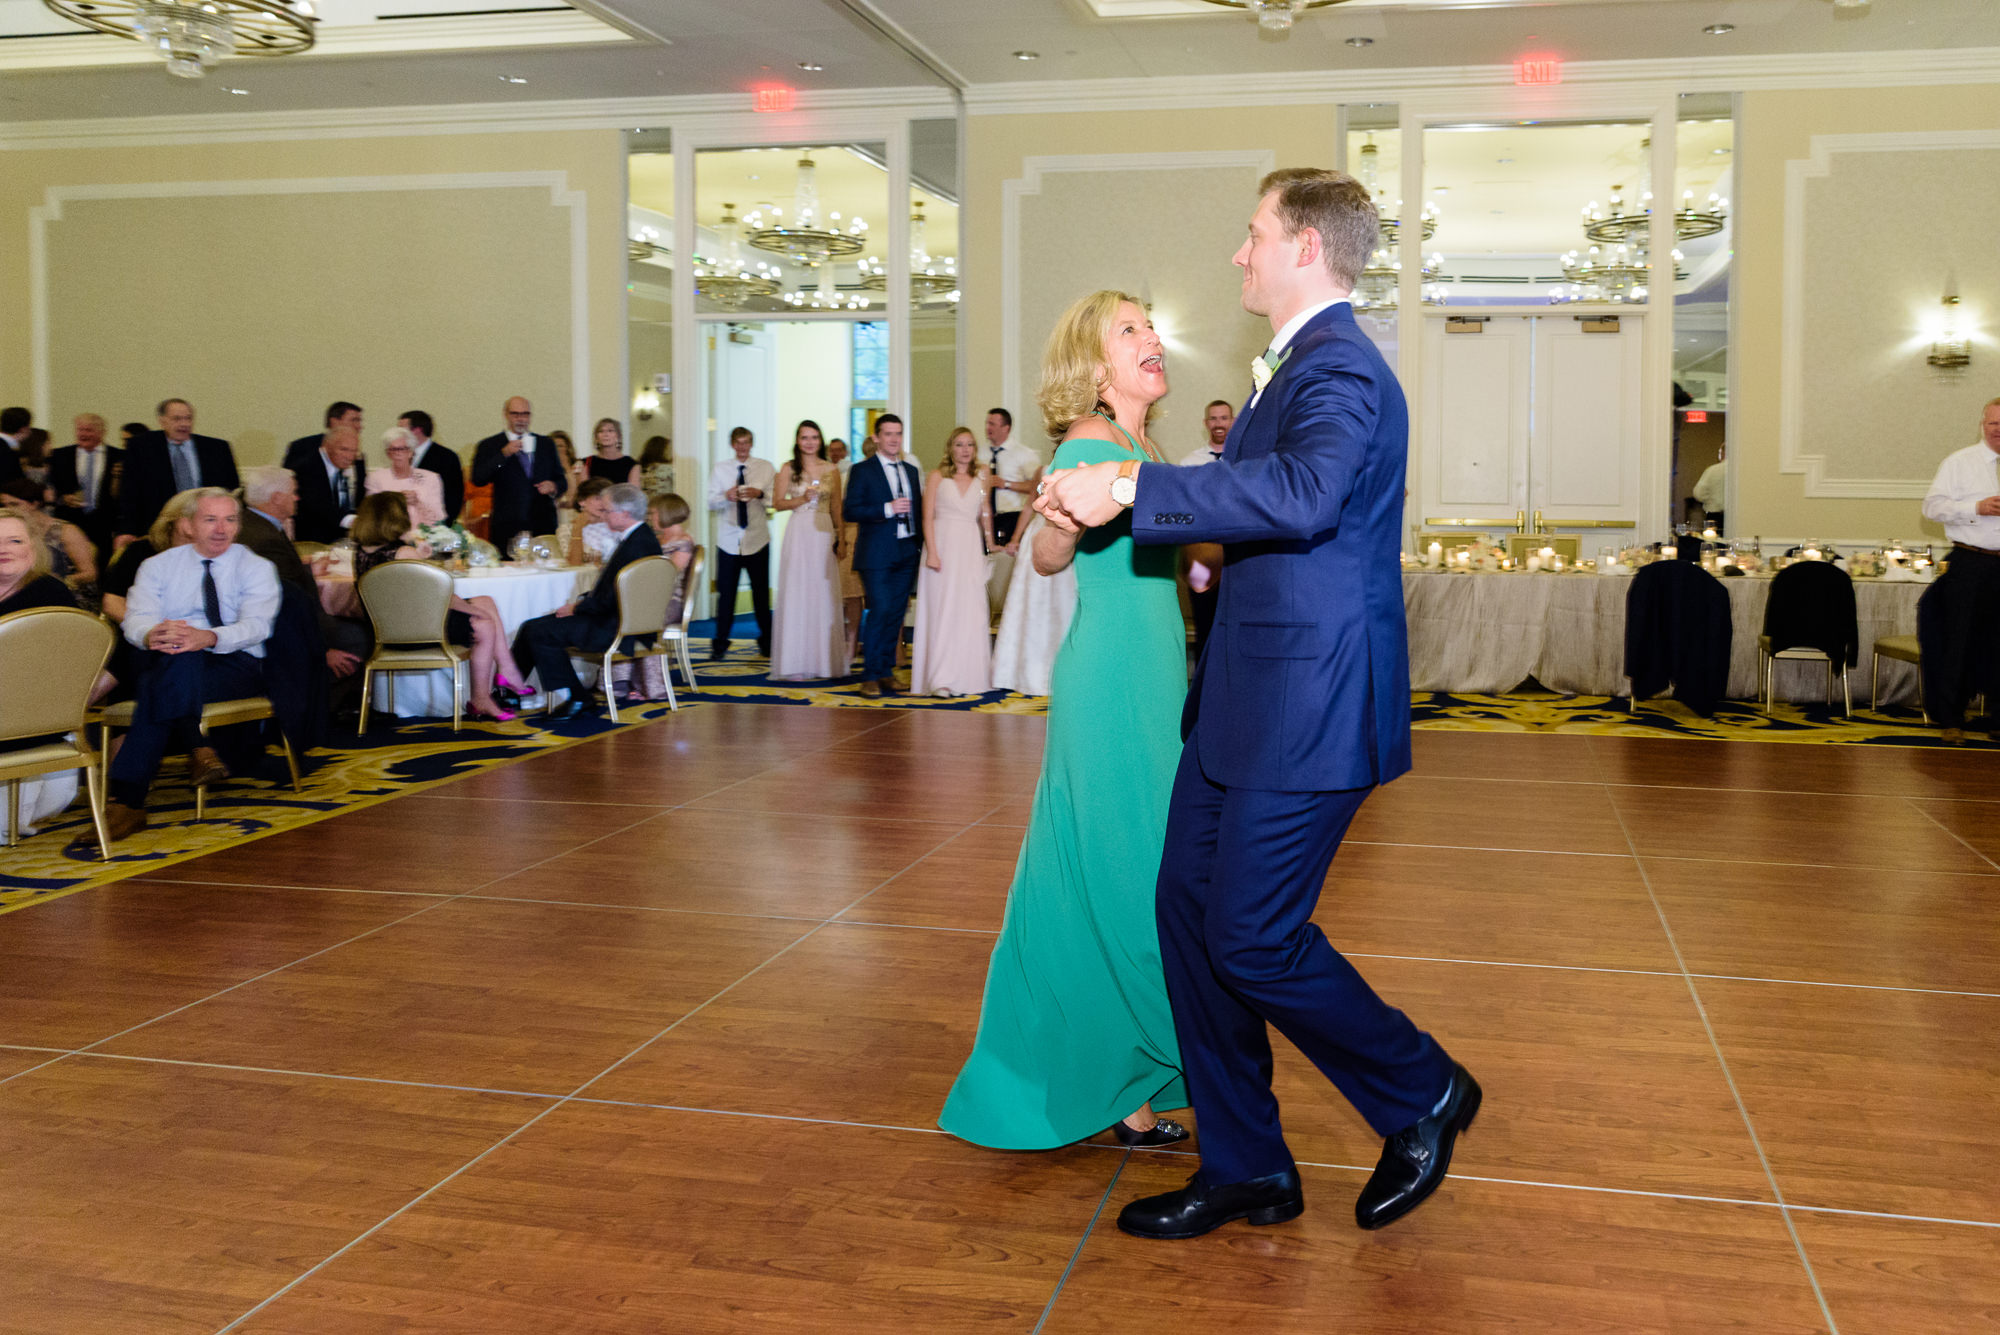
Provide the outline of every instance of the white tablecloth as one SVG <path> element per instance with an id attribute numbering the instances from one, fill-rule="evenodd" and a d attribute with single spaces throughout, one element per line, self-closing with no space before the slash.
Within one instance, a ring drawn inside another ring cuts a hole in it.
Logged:
<path id="1" fill-rule="evenodd" d="M 1589 574 L 1439 573 L 1406 570 L 1402 579 L 1409 625 L 1412 685 L 1414 690 L 1485 694 L 1507 692 L 1531 676 L 1550 689 L 1584 695 L 1621 695 L 1627 688 L 1623 673 L 1623 636 L 1629 578 Z M 1872 644 L 1882 636 L 1916 633 L 1916 606 L 1926 584 L 1854 580 L 1860 650 L 1857 676 L 1851 678 L 1858 707 L 1866 707 Z M 1725 577 L 1732 608 L 1732 640 L 1728 695 L 1734 699 L 1761 699 L 1756 646 L 1771 583 L 1767 577 Z M 1781 663 L 1776 677 L 1779 699 L 1824 700 L 1825 669 L 1814 663 Z M 1881 666 L 1882 703 L 1914 702 L 1916 675 L 1911 665 L 1884 660 Z"/>
<path id="2" fill-rule="evenodd" d="M 491 597 L 497 606 L 506 634 L 511 638 L 524 622 L 554 611 L 592 587 L 600 568 L 593 566 L 522 570 L 507 565 L 456 575 L 453 590 L 462 598 Z M 385 707 L 399 717 L 449 717 L 451 713 L 451 673 L 443 670 L 378 674 L 375 700 L 370 707 Z"/>

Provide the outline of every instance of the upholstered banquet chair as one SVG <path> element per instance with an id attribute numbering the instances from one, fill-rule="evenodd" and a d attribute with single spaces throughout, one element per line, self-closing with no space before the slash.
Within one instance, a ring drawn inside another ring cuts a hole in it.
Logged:
<path id="1" fill-rule="evenodd" d="M 685 572 L 685 592 L 678 622 L 667 627 L 661 641 L 673 645 L 688 689 L 692 692 L 698 689 L 694 673 L 694 661 L 690 651 L 690 629 L 693 617 L 696 592 L 700 589 L 705 560 L 705 546 L 698 544 L 693 547 L 690 562 Z M 668 677 L 671 705 L 677 708 L 671 697 L 671 670 L 674 660 L 670 658 Z"/>
<path id="2" fill-rule="evenodd" d="M 1800 561 L 1775 574 L 1771 582 L 1758 649 L 1765 713 L 1772 709 L 1777 662 L 1799 660 L 1825 662 L 1827 677 L 1827 704 L 1831 707 L 1834 678 L 1839 677 L 1846 714 L 1852 714 L 1849 672 L 1858 662 L 1858 622 L 1852 582 L 1846 571 L 1827 561 Z"/>
<path id="3" fill-rule="evenodd" d="M 0 694 L 0 743 L 50 738 L 54 740 L 16 750 L 0 750 L 0 779 L 9 789 L 8 847 L 20 839 L 20 781 L 68 769 L 84 769 L 101 858 L 109 858 L 103 782 L 86 728 L 90 694 L 112 651 L 115 633 L 107 621 L 77 608 L 34 608 L 0 616 L 0 680 L 8 684 Z"/>
<path id="4" fill-rule="evenodd" d="M 619 618 L 618 631 L 603 655 L 599 680 L 606 698 L 608 714 L 613 724 L 618 721 L 616 693 L 611 689 L 611 667 L 618 662 L 636 662 L 647 657 L 673 654 L 672 643 L 665 638 L 666 614 L 681 573 L 671 560 L 663 556 L 648 556 L 632 561 L 619 572 L 616 587 Z M 665 675 L 670 709 L 678 710 L 670 672 Z M 639 636 L 652 640 L 649 644 L 638 643 Z"/>
<path id="5" fill-rule="evenodd" d="M 358 731 L 365 734 L 369 721 L 373 674 L 444 669 L 452 673 L 452 731 L 459 730 L 464 692 L 464 665 L 470 650 L 447 642 L 446 623 L 454 588 L 452 576 L 437 565 L 415 560 L 388 561 L 368 571 L 358 583 L 358 595 L 374 627 L 375 649 L 364 665 Z M 393 710 L 394 689 L 392 676 L 389 687 L 390 706 Z"/>
<path id="6" fill-rule="evenodd" d="M 200 735 L 206 740 L 212 729 L 273 719 L 278 716 L 271 700 L 264 696 L 249 696 L 206 704 L 202 708 L 197 724 Z M 134 718 L 135 704 L 131 700 L 105 706 L 94 718 L 102 727 L 100 758 L 104 781 L 107 785 L 111 753 L 109 744 L 111 728 L 130 728 Z M 286 758 L 293 791 L 301 791 L 302 781 L 297 754 L 289 737 L 279 728 L 278 733 Z M 207 784 L 197 784 L 194 788 L 196 800 L 196 820 L 204 819 Z"/>

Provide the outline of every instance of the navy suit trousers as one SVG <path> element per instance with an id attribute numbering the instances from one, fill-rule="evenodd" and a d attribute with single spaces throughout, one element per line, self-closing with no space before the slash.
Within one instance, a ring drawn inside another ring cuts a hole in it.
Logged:
<path id="1" fill-rule="evenodd" d="M 136 649 L 132 656 L 136 676 L 134 718 L 110 770 L 110 796 L 128 806 L 143 806 L 150 783 L 170 747 L 185 749 L 197 744 L 200 710 L 206 704 L 264 693 L 263 660 L 247 653 L 216 654 L 203 651 L 172 654 Z"/>
<path id="2" fill-rule="evenodd" d="M 1195 745 L 1188 744 L 1177 772 L 1158 888 L 1157 910 L 1166 979 L 1199 1135 L 1205 1179 L 1221 1185 L 1293 1169 L 1271 1086 L 1272 1058 L 1267 1022 L 1298 1047 L 1384 1138 L 1429 1114 L 1448 1087 L 1453 1065 L 1436 1041 L 1380 998 L 1311 921 L 1331 858 L 1371 788 L 1328 792 L 1272 792 L 1217 786 L 1202 773 Z"/>
<path id="3" fill-rule="evenodd" d="M 862 677 L 869 680 L 889 679 L 895 670 L 898 649 L 910 599 L 916 580 L 920 557 L 911 542 L 912 554 L 888 567 L 855 571 L 863 583 L 865 608 L 860 637 L 864 663 Z"/>

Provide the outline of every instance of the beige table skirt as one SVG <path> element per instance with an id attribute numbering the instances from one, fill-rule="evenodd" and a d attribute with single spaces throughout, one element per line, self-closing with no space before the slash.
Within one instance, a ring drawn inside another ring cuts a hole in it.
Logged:
<path id="1" fill-rule="evenodd" d="M 1631 579 L 1591 574 L 1443 573 L 1408 571 L 1403 574 L 1413 690 L 1492 695 L 1513 689 L 1530 676 L 1552 690 L 1585 695 L 1621 696 L 1628 688 L 1623 673 L 1624 610 Z M 1872 644 L 1883 636 L 1915 633 L 1917 603 L 1926 585 L 1855 580 L 1860 653 L 1854 687 L 1858 706 L 1866 707 Z M 1723 580 L 1731 601 L 1733 631 L 1728 696 L 1746 700 L 1760 697 L 1756 646 L 1771 583 L 1767 578 L 1743 577 Z M 1819 664 L 1792 662 L 1778 666 L 1778 695 L 1783 699 L 1811 701 L 1823 698 L 1826 674 Z M 1917 676 L 1911 665 L 1886 660 L 1881 665 L 1882 703 L 1914 702 Z"/>

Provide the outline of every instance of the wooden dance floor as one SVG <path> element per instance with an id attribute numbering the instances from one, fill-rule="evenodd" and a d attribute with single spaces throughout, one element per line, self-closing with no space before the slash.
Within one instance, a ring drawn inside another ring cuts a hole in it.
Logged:
<path id="1" fill-rule="evenodd" d="M 1438 1196 L 1383 1233 L 1359 1232 L 1351 1208 L 1380 1143 L 1296 1054 L 1280 1046 L 1279 1086 L 1308 1201 L 1300 1221 L 1171 1244 L 1125 1238 L 1112 1223 L 1124 1201 L 1180 1185 L 1193 1160 L 1096 1143 L 1044 1154 L 992 1154 L 944 1137 L 931 1121 L 974 1034 L 984 969 L 1038 774 L 1042 719 L 967 713 L 716 705 L 7 916 L 0 920 L 0 1323 L 6 1332 L 612 1333 L 1226 1330 L 1230 1332 L 1967 1332 L 2000 1330 L 2000 768 L 1989 757 L 1914 749 L 1420 732 L 1418 772 L 1369 800 L 1331 877 L 1319 920 L 1385 995 L 1435 1032 L 1485 1085 L 1485 1104 Z"/>

